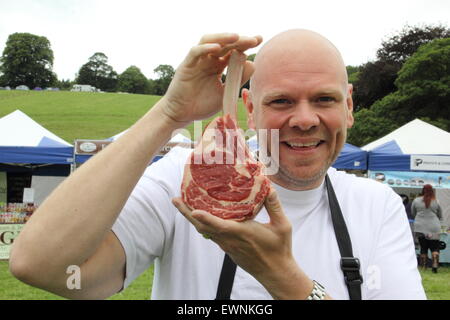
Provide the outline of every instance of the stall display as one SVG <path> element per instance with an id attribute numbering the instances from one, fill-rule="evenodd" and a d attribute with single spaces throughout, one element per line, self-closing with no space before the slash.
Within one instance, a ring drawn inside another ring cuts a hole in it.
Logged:
<path id="1" fill-rule="evenodd" d="M 13 243 L 15 239 L 19 234 L 24 226 L 38 207 L 31 203 L 10 203 L 0 202 L 0 260 L 8 260 L 10 255 L 10 251 Z"/>
<path id="2" fill-rule="evenodd" d="M 16 203 L 0 203 L 0 224 L 25 224 L 30 218 L 34 212 L 38 208 L 34 204 Z"/>
<path id="3" fill-rule="evenodd" d="M 441 240 L 445 243 L 449 241 L 450 213 L 450 133 L 418 119 L 415 119 L 385 136 L 361 148 L 368 152 L 368 177 L 377 181 L 388 185 L 397 193 L 408 197 L 410 202 L 421 193 L 422 188 L 425 184 L 429 184 L 436 190 L 436 197 L 442 209 L 443 218 L 441 223 L 442 227 Z M 450 263 L 450 249 L 447 245 L 445 249 L 441 249 L 440 263 Z M 414 221 L 410 220 L 411 226 Z"/>

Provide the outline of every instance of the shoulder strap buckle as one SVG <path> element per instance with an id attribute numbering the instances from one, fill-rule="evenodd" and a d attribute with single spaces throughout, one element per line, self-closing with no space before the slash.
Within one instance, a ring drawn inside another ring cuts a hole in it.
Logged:
<path id="1" fill-rule="evenodd" d="M 363 279 L 360 273 L 360 262 L 358 258 L 352 257 L 342 257 L 341 260 L 341 268 L 344 274 L 344 277 L 347 285 L 360 285 L 363 283 Z"/>

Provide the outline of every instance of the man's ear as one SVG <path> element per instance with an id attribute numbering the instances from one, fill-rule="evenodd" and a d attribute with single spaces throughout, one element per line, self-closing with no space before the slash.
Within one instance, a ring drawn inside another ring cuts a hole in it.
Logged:
<path id="1" fill-rule="evenodd" d="M 351 128 L 352 127 L 354 123 L 353 108 L 354 107 L 353 102 L 352 96 L 353 90 L 353 86 L 352 84 L 348 84 L 347 89 L 347 97 L 346 101 L 347 109 L 347 128 Z"/>
<path id="2" fill-rule="evenodd" d="M 245 88 L 243 88 L 241 92 L 242 99 L 247 111 L 247 124 L 249 129 L 253 129 L 256 130 L 256 129 L 253 116 L 254 116 L 254 112 L 253 114 L 254 108 L 253 103 L 251 98 L 251 94 L 249 90 Z"/>

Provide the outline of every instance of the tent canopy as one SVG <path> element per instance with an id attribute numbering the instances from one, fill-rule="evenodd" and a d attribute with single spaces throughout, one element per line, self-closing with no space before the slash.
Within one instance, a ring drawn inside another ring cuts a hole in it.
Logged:
<path id="1" fill-rule="evenodd" d="M 401 171 L 411 171 L 411 155 L 450 155 L 450 133 L 420 120 L 415 119 L 385 136 L 361 148 L 369 152 L 368 159 L 369 159 L 368 170 L 374 170 Z"/>
<path id="2" fill-rule="evenodd" d="M 403 154 L 450 154 L 450 133 L 418 119 L 415 119 L 381 138 L 366 145 L 361 148 L 366 151 L 371 151 L 391 141 L 395 141 Z"/>
<path id="3" fill-rule="evenodd" d="M 0 163 L 35 164 L 70 164 L 72 160 L 73 147 L 68 143 L 48 130 L 46 129 L 18 109 L 0 119 Z"/>
<path id="4" fill-rule="evenodd" d="M 355 146 L 345 142 L 344 146 L 335 162 L 331 166 L 337 169 L 341 169 L 366 170 L 367 168 L 367 152 Z"/>

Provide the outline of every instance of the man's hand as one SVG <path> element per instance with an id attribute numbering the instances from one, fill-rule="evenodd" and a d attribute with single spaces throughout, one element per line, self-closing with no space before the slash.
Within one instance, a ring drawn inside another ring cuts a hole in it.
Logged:
<path id="1" fill-rule="evenodd" d="M 162 99 L 164 102 L 162 110 L 170 119 L 185 125 L 192 121 L 208 118 L 221 110 L 224 87 L 221 78 L 223 72 L 228 63 L 231 49 L 236 49 L 242 52 L 250 48 L 258 46 L 262 41 L 261 36 L 251 37 L 246 37 L 231 33 L 205 35 L 201 40 L 199 44 L 193 47 L 185 59 L 177 69 L 173 79 L 166 94 Z M 253 65 L 251 61 L 247 61 L 244 68 L 243 80 L 243 84 L 248 80 L 253 72 Z"/>
<path id="2" fill-rule="evenodd" d="M 184 216 L 194 225 L 198 232 L 205 235 L 220 246 L 224 251 L 228 253 L 234 262 L 253 276 L 269 291 L 274 298 L 285 299 L 304 299 L 310 294 L 313 284 L 300 269 L 292 256 L 291 233 L 291 224 L 284 213 L 275 191 L 273 189 L 264 203 L 270 218 L 270 222 L 265 224 L 250 220 L 239 222 L 221 219 L 201 210 L 192 211 L 178 198 L 173 199 L 173 203 Z"/>

